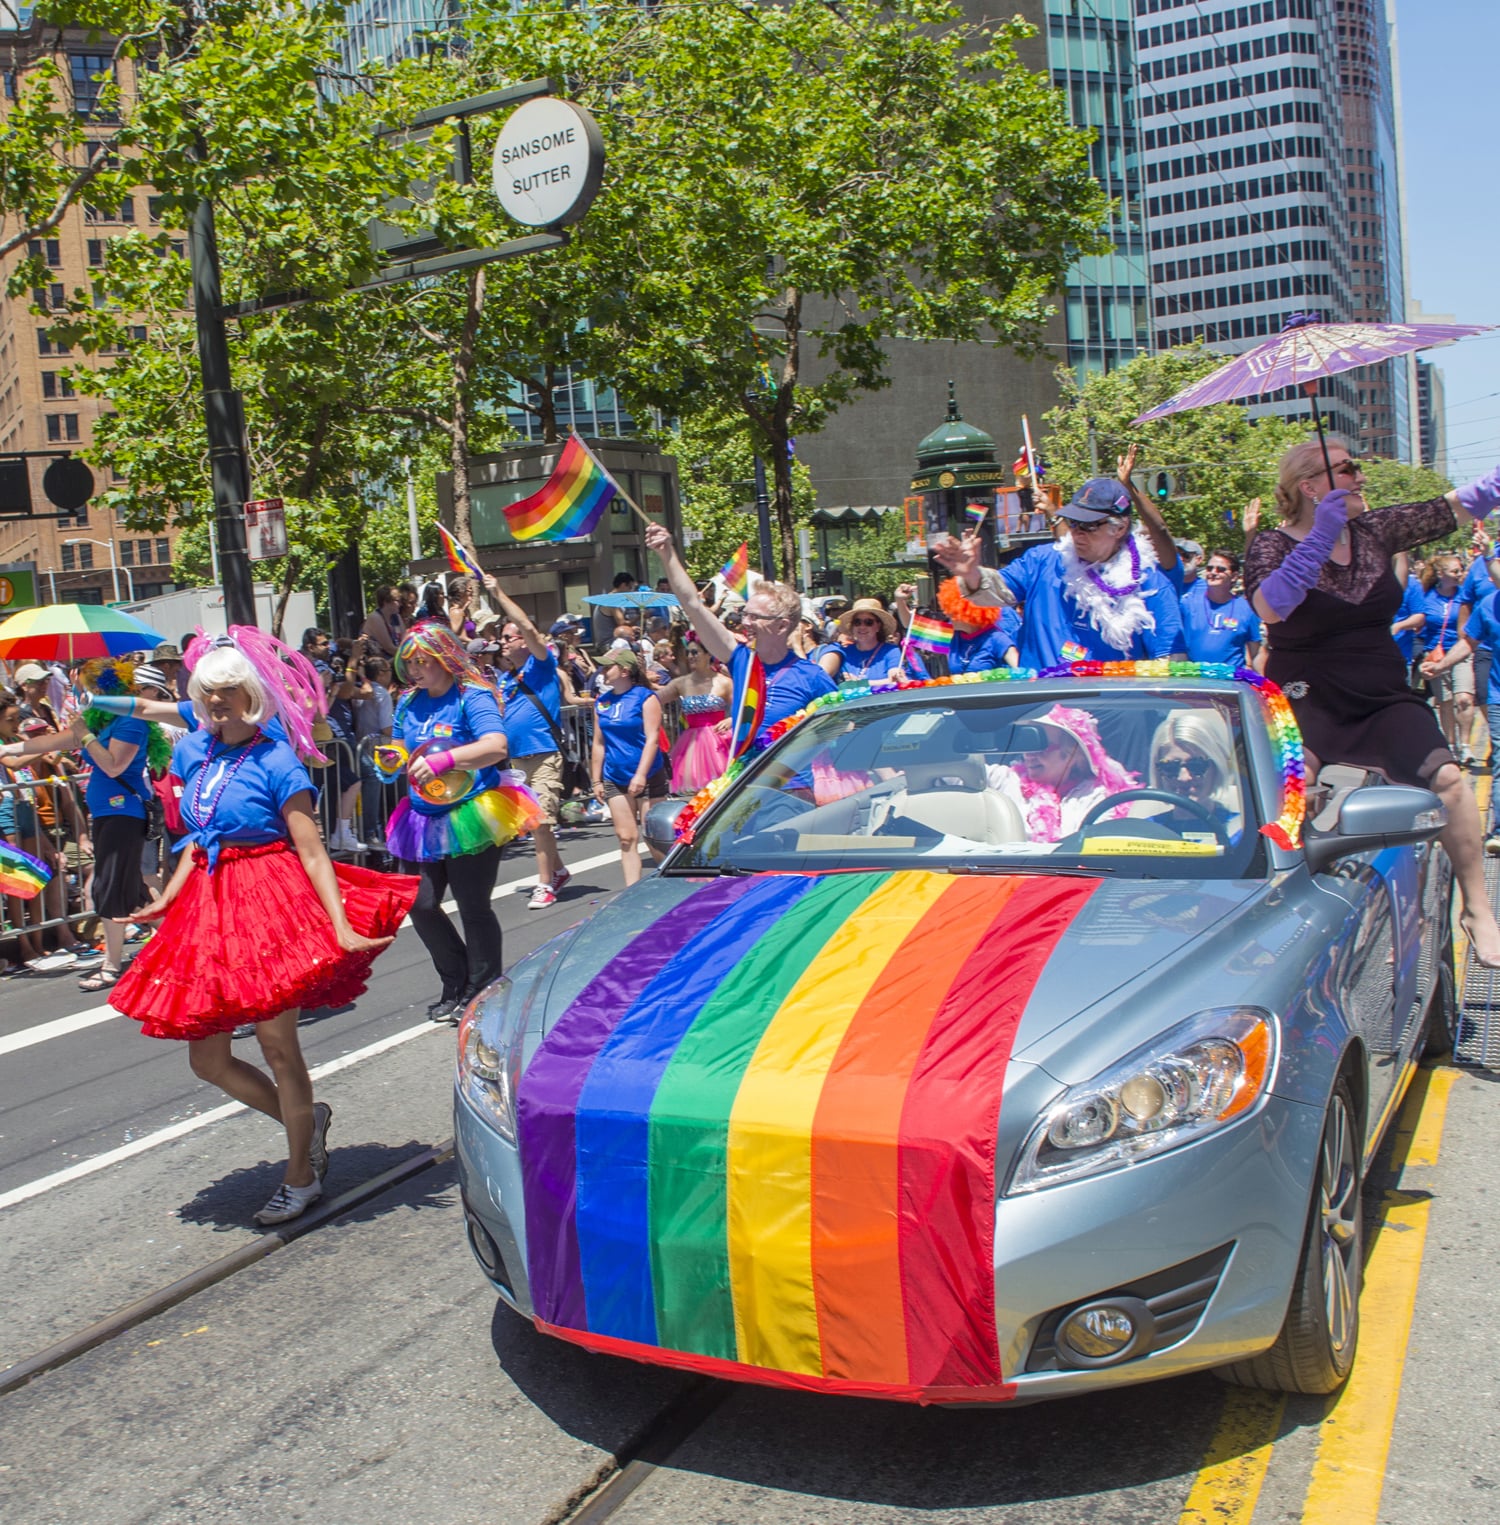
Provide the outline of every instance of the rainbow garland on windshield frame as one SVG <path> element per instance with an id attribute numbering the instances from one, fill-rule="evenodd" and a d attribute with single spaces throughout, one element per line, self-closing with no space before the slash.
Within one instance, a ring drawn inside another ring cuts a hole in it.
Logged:
<path id="1" fill-rule="evenodd" d="M 1251 668 L 1173 658 L 1112 662 L 1085 661 L 1057 666 L 1041 672 L 1026 668 L 1004 668 L 916 681 L 886 678 L 846 686 L 817 698 L 801 710 L 782 719 L 754 740 L 749 750 L 694 796 L 676 820 L 676 841 L 690 845 L 696 822 L 721 792 L 743 772 L 755 753 L 769 747 L 812 714 L 874 694 L 983 683 L 1026 682 L 1055 677 L 1092 678 L 1196 678 L 1242 682 L 1256 690 L 1264 706 L 1269 733 L 1281 779 L 1281 809 L 1277 820 L 1260 827 L 1261 834 L 1288 851 L 1297 851 L 1306 814 L 1306 780 L 1302 738 L 1290 704 L 1280 687 Z"/>

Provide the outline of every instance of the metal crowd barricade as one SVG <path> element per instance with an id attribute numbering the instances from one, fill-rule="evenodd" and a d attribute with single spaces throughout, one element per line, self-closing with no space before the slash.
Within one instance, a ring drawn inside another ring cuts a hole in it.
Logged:
<path id="1" fill-rule="evenodd" d="M 9 951 L 19 933 L 40 933 L 67 924 L 75 924 L 91 916 L 84 906 L 83 885 L 93 858 L 84 853 L 78 836 L 87 832 L 87 818 L 83 802 L 83 781 L 76 776 L 37 777 L 39 760 L 32 759 L 25 770 L 33 777 L 18 777 L 8 768 L 0 769 L 0 824 L 5 840 L 51 867 L 52 880 L 30 901 L 9 895 L 0 897 L 0 950 Z"/>

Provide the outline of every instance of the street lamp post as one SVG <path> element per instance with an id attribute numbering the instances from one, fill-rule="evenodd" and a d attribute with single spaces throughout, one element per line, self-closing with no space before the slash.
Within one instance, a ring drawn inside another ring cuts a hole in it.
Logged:
<path id="1" fill-rule="evenodd" d="M 63 545 L 89 544 L 103 546 L 109 550 L 115 597 L 116 603 L 120 602 L 120 583 L 119 578 L 121 569 L 117 560 L 115 543 L 111 541 L 101 541 L 87 536 L 62 540 Z M 135 602 L 132 570 L 124 567 L 131 602 Z"/>

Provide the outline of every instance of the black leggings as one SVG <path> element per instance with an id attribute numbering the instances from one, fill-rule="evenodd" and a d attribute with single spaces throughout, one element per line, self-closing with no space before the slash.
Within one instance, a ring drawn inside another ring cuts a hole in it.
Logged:
<path id="1" fill-rule="evenodd" d="M 421 884 L 410 917 L 442 980 L 442 996 L 451 999 L 476 993 L 502 974 L 502 933 L 491 899 L 502 856 L 501 846 L 495 844 L 481 852 L 422 863 L 402 862 L 401 871 L 420 876 Z M 441 904 L 446 890 L 451 890 L 463 928 L 462 939 Z"/>

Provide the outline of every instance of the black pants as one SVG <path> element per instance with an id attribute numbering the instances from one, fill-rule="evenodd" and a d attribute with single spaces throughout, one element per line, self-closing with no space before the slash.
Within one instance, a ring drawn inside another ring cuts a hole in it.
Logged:
<path id="1" fill-rule="evenodd" d="M 401 869 L 406 873 L 419 875 L 422 881 L 410 917 L 430 955 L 442 982 L 442 995 L 449 999 L 477 992 L 502 974 L 502 933 L 491 899 L 501 860 L 502 848 L 496 844 L 480 852 L 422 863 L 402 862 Z M 441 904 L 446 890 L 453 892 L 463 930 L 461 938 Z"/>

